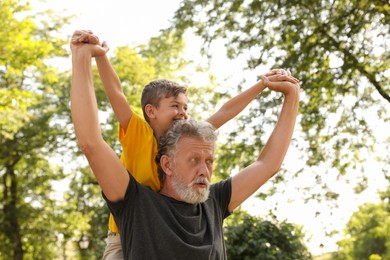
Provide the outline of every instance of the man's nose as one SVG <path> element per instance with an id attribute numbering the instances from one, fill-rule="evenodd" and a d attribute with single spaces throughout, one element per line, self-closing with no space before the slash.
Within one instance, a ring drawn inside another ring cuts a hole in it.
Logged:
<path id="1" fill-rule="evenodd" d="M 205 177 L 210 178 L 211 174 L 211 171 L 206 162 L 202 163 L 200 166 L 199 173 L 200 175 Z"/>

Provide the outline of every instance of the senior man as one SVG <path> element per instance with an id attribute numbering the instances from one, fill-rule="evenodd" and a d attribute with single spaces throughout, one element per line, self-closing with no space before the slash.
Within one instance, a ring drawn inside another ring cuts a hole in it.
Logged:
<path id="1" fill-rule="evenodd" d="M 155 192 L 141 185 L 129 174 L 115 153 L 102 137 L 99 125 L 97 104 L 92 79 L 91 59 L 96 56 L 104 55 L 106 51 L 100 45 L 83 44 L 71 44 L 72 60 L 71 113 L 78 142 L 103 192 L 104 197 L 118 225 L 125 259 L 226 259 L 222 228 L 223 220 L 256 191 L 279 170 L 291 140 L 298 110 L 299 98 L 299 81 L 288 81 L 272 82 L 266 77 L 262 78 L 263 84 L 271 90 L 284 93 L 284 100 L 278 121 L 266 144 L 257 159 L 252 164 L 226 180 L 210 185 L 213 166 L 216 134 L 213 127 L 206 122 L 188 121 L 182 120 L 176 123 L 159 142 L 159 151 L 156 159 L 159 169 L 159 176 L 163 184 L 160 192 Z M 292 77 L 288 75 L 276 75 L 271 77 Z"/>

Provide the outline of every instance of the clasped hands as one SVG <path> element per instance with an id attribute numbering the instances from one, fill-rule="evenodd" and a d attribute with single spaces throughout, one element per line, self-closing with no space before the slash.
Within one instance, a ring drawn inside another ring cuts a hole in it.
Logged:
<path id="1" fill-rule="evenodd" d="M 99 39 L 92 31 L 88 30 L 76 30 L 73 34 L 70 42 L 70 46 L 72 51 L 72 53 L 76 53 L 85 51 L 90 53 L 92 57 L 95 57 L 104 55 L 108 52 L 109 48 L 106 42 L 100 43 Z"/>
<path id="2" fill-rule="evenodd" d="M 90 30 L 76 30 L 73 34 L 70 42 L 72 53 L 76 53 L 80 51 L 84 51 L 88 52 L 93 57 L 101 56 L 106 54 L 110 50 L 105 40 L 100 44 L 99 38 Z M 299 91 L 300 85 L 299 80 L 292 76 L 290 70 L 280 69 L 273 69 L 263 75 L 262 75 L 260 84 L 262 84 L 272 90 L 286 94 L 289 92 L 289 89 L 295 89 Z"/>

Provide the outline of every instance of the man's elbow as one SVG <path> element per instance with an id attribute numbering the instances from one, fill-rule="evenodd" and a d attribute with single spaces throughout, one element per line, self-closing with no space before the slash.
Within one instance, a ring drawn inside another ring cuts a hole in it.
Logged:
<path id="1" fill-rule="evenodd" d="M 279 168 L 276 168 L 272 171 L 271 172 L 270 178 L 271 178 L 275 175 L 280 171 L 281 167 L 277 167 Z"/>
<path id="2" fill-rule="evenodd" d="M 104 140 L 100 138 L 96 138 L 96 139 L 89 138 L 81 139 L 79 137 L 78 141 L 78 145 L 82 153 L 87 157 L 91 156 L 92 154 L 101 143 L 102 142 L 104 142 Z"/>
<path id="3" fill-rule="evenodd" d="M 269 174 L 268 173 L 269 177 L 270 178 L 277 174 L 281 169 L 282 164 L 280 163 L 271 162 L 273 163 L 267 163 L 263 161 L 262 163 L 264 168 Z"/>

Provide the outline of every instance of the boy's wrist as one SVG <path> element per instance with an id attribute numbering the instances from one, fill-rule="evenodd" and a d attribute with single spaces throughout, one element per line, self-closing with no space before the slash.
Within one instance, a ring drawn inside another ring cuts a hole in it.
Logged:
<path id="1" fill-rule="evenodd" d="M 256 84 L 256 86 L 259 92 L 259 95 L 266 87 L 262 79 Z"/>
<path id="2" fill-rule="evenodd" d="M 100 68 L 100 66 L 104 66 L 108 64 L 109 63 L 111 62 L 109 60 L 107 54 L 103 54 L 105 55 L 97 56 L 95 58 L 96 63 Z"/>
<path id="3" fill-rule="evenodd" d="M 108 57 L 107 56 L 106 54 L 103 54 L 105 55 L 95 56 L 95 60 L 102 60 Z"/>

